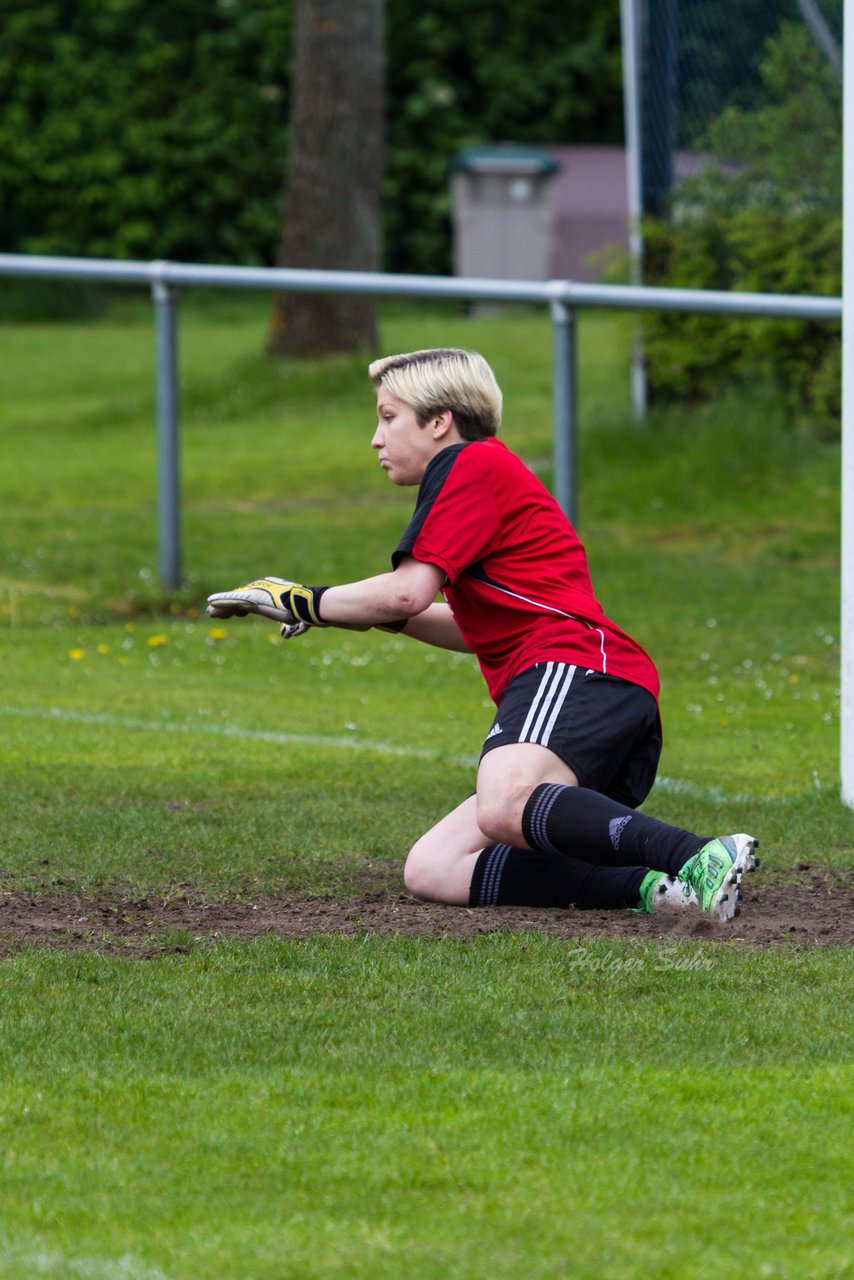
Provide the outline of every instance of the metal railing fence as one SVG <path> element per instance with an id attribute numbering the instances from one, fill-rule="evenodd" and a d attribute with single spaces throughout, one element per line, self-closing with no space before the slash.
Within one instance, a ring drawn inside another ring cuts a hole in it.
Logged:
<path id="1" fill-rule="evenodd" d="M 550 312 L 553 335 L 553 452 L 555 497 L 574 522 L 577 514 L 577 312 L 581 309 L 658 310 L 812 320 L 842 320 L 841 298 L 581 283 L 567 280 L 524 281 L 274 268 L 240 267 L 158 261 L 147 262 L 8 254 L 0 254 L 0 276 L 87 280 L 110 284 L 145 285 L 151 289 L 155 321 L 158 486 L 158 535 L 160 584 L 167 590 L 177 589 L 181 581 L 178 310 L 178 290 L 187 287 L 211 287 L 274 291 L 278 293 L 312 292 L 547 305 Z"/>

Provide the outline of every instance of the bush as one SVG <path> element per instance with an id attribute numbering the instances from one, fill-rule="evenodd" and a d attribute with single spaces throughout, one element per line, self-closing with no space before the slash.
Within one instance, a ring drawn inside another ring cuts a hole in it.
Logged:
<path id="1" fill-rule="evenodd" d="M 3 2 L 3 40 L 0 49 L 0 182 L 4 193 L 0 233 L 5 251 L 128 258 L 167 258 L 254 263 L 271 260 L 277 242 L 286 126 L 289 26 L 287 7 L 278 0 L 254 0 L 245 6 L 234 0 L 82 0 L 74 5 L 55 0 L 24 4 Z"/>
<path id="2" fill-rule="evenodd" d="M 669 220 L 648 219 L 645 226 L 645 274 L 646 282 L 684 287 L 837 296 L 841 289 L 841 91 L 824 59 L 805 30 L 787 25 L 768 44 L 762 71 L 766 100 L 755 112 L 731 108 L 714 122 L 707 142 L 716 163 L 701 176 L 681 186 L 672 201 Z M 828 323 L 663 314 L 644 322 L 650 391 L 658 401 L 709 399 L 728 386 L 771 374 L 780 384 L 794 413 L 808 416 L 823 429 L 837 429 L 840 401 L 841 358 L 839 326 Z"/>
<path id="3" fill-rule="evenodd" d="M 109 291 L 104 287 L 82 280 L 58 280 L 43 278 L 4 277 L 0 291 L 0 323 L 76 321 L 95 319 L 105 314 L 109 305 Z"/>

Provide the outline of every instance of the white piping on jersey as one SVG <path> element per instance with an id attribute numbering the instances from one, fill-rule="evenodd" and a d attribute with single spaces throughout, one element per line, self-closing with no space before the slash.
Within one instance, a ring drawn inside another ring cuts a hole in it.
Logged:
<path id="1" fill-rule="evenodd" d="M 551 661 L 546 663 L 546 668 L 519 735 L 518 741 L 535 743 L 544 746 L 548 745 L 553 728 L 567 695 L 576 671 L 576 666 L 557 663 Z"/>
<path id="2" fill-rule="evenodd" d="M 607 674 L 607 656 L 605 646 L 605 635 L 602 629 L 572 614 L 528 597 L 495 583 L 489 579 L 477 578 L 483 585 L 533 606 L 538 609 L 552 613 L 564 618 L 578 622 L 589 629 L 598 633 L 600 638 L 600 649 L 602 661 L 602 674 Z"/>

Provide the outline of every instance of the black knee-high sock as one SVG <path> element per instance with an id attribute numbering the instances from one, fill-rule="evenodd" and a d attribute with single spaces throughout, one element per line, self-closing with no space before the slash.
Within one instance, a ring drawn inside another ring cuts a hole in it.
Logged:
<path id="1" fill-rule="evenodd" d="M 636 907 L 640 901 L 640 884 L 647 873 L 644 867 L 601 867 L 561 854 L 521 850 L 505 844 L 492 844 L 482 851 L 475 865 L 470 890 L 470 906 L 515 905 L 539 907 L 576 907 L 580 909 L 614 909 Z"/>
<path id="2" fill-rule="evenodd" d="M 558 784 L 542 784 L 533 791 L 526 804 L 522 820 L 522 833 L 533 849 L 572 856 L 603 866 L 638 865 L 676 875 L 688 859 L 707 842 L 707 838 L 667 824 L 633 810 L 589 789 Z"/>

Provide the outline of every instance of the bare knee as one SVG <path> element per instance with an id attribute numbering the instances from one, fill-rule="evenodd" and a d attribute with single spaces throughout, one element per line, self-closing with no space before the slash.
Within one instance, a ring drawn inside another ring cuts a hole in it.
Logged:
<path id="1" fill-rule="evenodd" d="M 410 851 L 404 867 L 404 885 L 413 896 L 422 900 L 453 905 L 468 905 L 471 880 L 474 864 L 484 843 L 482 838 L 477 848 L 446 846 L 437 846 L 432 833 L 428 833 Z"/>
<path id="2" fill-rule="evenodd" d="M 522 817 L 529 792 L 529 788 L 522 791 L 514 790 L 503 793 L 498 793 L 491 790 L 484 795 L 478 795 L 477 812 L 477 822 L 480 829 L 490 842 L 503 843 L 518 846 L 524 843 L 521 828 Z"/>
<path id="3" fill-rule="evenodd" d="M 536 744 L 525 743 L 498 747 L 484 756 L 479 767 L 477 794 L 477 825 L 490 842 L 526 847 L 522 826 L 525 808 L 534 790 L 543 783 L 556 783 L 562 785 L 578 785 L 578 780 L 572 769 L 550 751 Z"/>
<path id="4" fill-rule="evenodd" d="M 454 904 L 467 899 L 467 895 L 460 896 L 458 864 L 462 859 L 449 857 L 449 851 L 437 849 L 435 842 L 431 839 L 432 833 L 428 833 L 413 846 L 406 859 L 403 873 L 404 885 L 408 892 L 421 900 Z"/>
<path id="5" fill-rule="evenodd" d="M 470 796 L 420 838 L 411 849 L 404 865 L 404 883 L 409 892 L 419 899 L 455 905 L 467 905 L 473 865 L 486 841 L 476 825 L 475 816 L 476 804 L 474 796 Z"/>
<path id="6" fill-rule="evenodd" d="M 406 890 L 414 896 L 424 900 L 433 900 L 435 896 L 435 887 L 436 875 L 424 848 L 424 841 L 420 840 L 413 846 L 408 855 L 404 866 L 403 877 Z"/>

